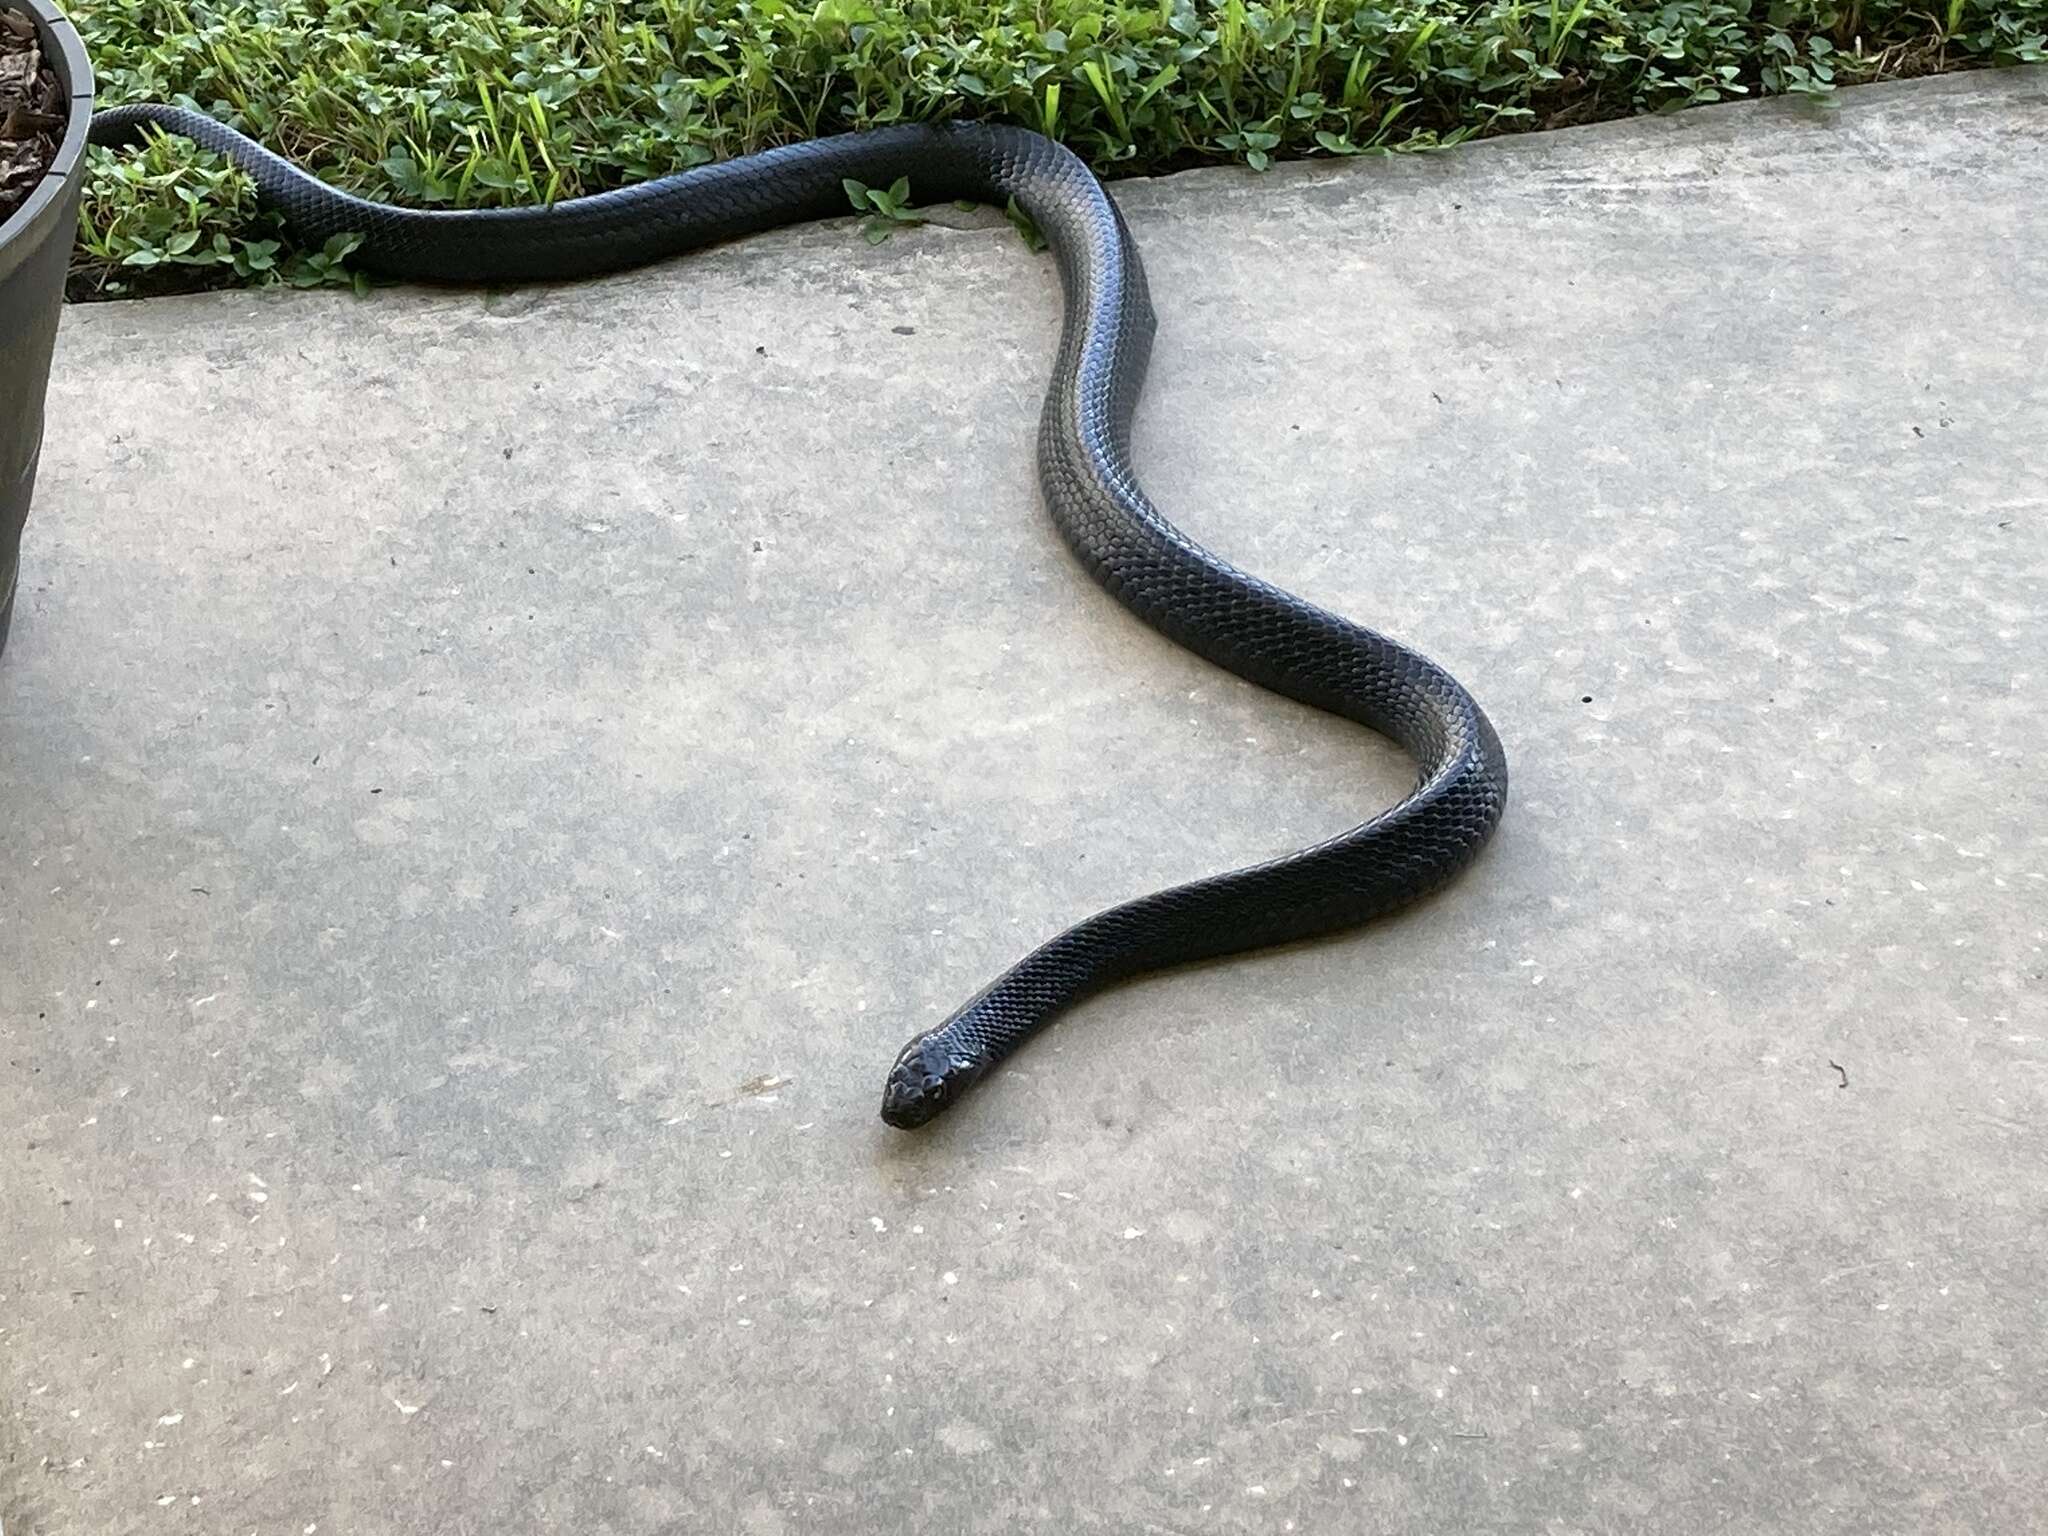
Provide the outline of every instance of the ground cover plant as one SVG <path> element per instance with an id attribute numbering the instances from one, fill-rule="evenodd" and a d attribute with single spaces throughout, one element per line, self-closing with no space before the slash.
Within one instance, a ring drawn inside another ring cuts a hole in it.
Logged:
<path id="1" fill-rule="evenodd" d="M 1022 123 L 1064 140 L 1106 177 L 1196 165 L 1427 149 L 1487 135 L 1763 95 L 1826 97 L 1844 85 L 1964 67 L 2048 60 L 2048 0 L 1269 0 L 1161 0 L 1121 6 L 1070 0 L 435 0 L 72 0 L 100 78 L 101 102 L 180 100 L 228 119 L 337 184 L 369 197 L 448 208 L 523 203 L 574 195 L 801 138 L 905 120 L 969 117 Z M 75 299 L 264 280 L 310 285 L 351 280 L 345 239 L 319 251 L 294 248 L 236 171 L 184 141 L 118 154 L 94 150 L 71 289 Z"/>

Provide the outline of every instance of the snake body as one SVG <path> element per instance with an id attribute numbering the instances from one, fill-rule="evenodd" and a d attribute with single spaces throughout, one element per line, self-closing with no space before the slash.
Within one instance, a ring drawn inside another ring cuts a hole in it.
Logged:
<path id="1" fill-rule="evenodd" d="M 1504 813 L 1507 770 L 1498 736 L 1472 696 L 1444 669 L 1405 646 L 1236 569 L 1183 535 L 1151 505 L 1132 473 L 1129 436 L 1155 324 L 1139 254 L 1115 205 L 1089 169 L 1067 149 L 1028 131 L 997 125 L 894 126 L 792 145 L 546 206 L 472 211 L 417 210 L 373 203 L 336 190 L 230 127 L 195 111 L 159 104 L 105 109 L 92 122 L 95 143 L 132 143 L 151 125 L 221 153 L 246 173 L 299 239 L 317 245 L 340 233 L 360 235 L 355 262 L 392 278 L 467 283 L 580 278 L 635 266 L 768 228 L 847 212 L 843 178 L 881 186 L 909 176 L 921 201 L 1017 202 L 1056 255 L 1065 300 L 1062 336 L 1037 438 L 1041 489 L 1054 521 L 1079 562 L 1130 611 L 1180 645 L 1265 688 L 1361 724 L 1398 742 L 1419 765 L 1417 787 L 1391 809 L 1305 850 L 1132 899 L 1083 919 L 1025 956 L 944 1021 L 907 1042 L 887 1075 L 881 1115 L 904 1129 L 927 1123 L 1056 1016 L 1104 986 L 1164 968 L 1349 929 L 1433 891 L 1472 861 Z"/>

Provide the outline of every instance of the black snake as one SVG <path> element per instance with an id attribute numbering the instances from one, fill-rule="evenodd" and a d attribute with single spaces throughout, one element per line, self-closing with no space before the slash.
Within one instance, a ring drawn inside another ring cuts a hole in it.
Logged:
<path id="1" fill-rule="evenodd" d="M 1064 328 L 1041 421 L 1037 454 L 1044 499 L 1078 560 L 1127 608 L 1168 637 L 1247 680 L 1390 736 L 1418 761 L 1420 782 L 1400 804 L 1344 833 L 1299 852 L 1127 901 L 1081 921 L 1025 956 L 946 1020 L 905 1044 L 887 1077 L 881 1117 L 904 1128 L 927 1123 L 1060 1012 L 1109 983 L 1176 965 L 1344 930 L 1421 896 L 1456 875 L 1479 851 L 1504 813 L 1508 776 L 1498 737 L 1476 702 L 1448 672 L 1406 647 L 1235 569 L 1179 533 L 1147 500 L 1130 469 L 1129 437 L 1155 325 L 1139 255 L 1115 204 L 1081 159 L 1030 131 L 995 125 L 896 126 L 797 144 L 543 207 L 434 212 L 375 204 L 335 190 L 236 131 L 189 109 L 139 104 L 102 110 L 91 125 L 94 143 L 129 144 L 150 124 L 222 153 L 246 173 L 299 239 L 317 245 L 340 233 L 362 237 L 353 261 L 388 277 L 447 282 L 572 279 L 625 268 L 773 227 L 847 212 L 843 178 L 881 186 L 909 176 L 921 201 L 1016 202 L 1056 254 L 1065 298 Z"/>

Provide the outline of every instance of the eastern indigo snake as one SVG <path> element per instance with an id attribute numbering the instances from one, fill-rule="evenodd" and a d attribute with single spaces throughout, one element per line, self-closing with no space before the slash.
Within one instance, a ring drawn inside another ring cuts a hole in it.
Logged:
<path id="1" fill-rule="evenodd" d="M 91 138 L 102 145 L 132 142 L 151 124 L 223 154 L 246 173 L 299 239 L 317 245 L 340 233 L 360 235 L 355 263 L 388 277 L 445 282 L 572 279 L 634 266 L 757 231 L 846 212 L 845 178 L 882 186 L 908 176 L 921 201 L 1017 202 L 1056 254 L 1066 303 L 1063 330 L 1037 443 L 1042 492 L 1063 537 L 1084 566 L 1132 612 L 1173 640 L 1253 683 L 1386 734 L 1420 766 L 1417 788 L 1389 811 L 1303 851 L 1128 901 L 1083 920 L 1027 955 L 945 1021 L 905 1044 L 886 1081 L 882 1118 L 906 1129 L 929 1121 L 1056 1015 L 1102 986 L 1162 968 L 1347 929 L 1424 895 L 1463 869 L 1488 838 L 1506 806 L 1506 762 L 1496 734 L 1472 696 L 1443 669 L 1406 647 L 1237 570 L 1183 536 L 1147 501 L 1130 468 L 1129 437 L 1155 325 L 1139 255 L 1113 201 L 1078 157 L 1042 136 L 1005 126 L 897 126 L 796 144 L 549 206 L 471 211 L 424 211 L 377 204 L 336 191 L 236 131 L 190 109 L 140 104 L 98 113 Z"/>

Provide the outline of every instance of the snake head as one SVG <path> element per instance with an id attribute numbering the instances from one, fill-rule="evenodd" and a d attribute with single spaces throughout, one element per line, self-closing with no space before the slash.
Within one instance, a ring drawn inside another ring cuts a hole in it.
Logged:
<path id="1" fill-rule="evenodd" d="M 931 1121 L 980 1077 L 982 1069 L 978 1061 L 947 1046 L 943 1041 L 927 1034 L 911 1041 L 901 1052 L 885 1083 L 881 1115 L 885 1123 L 900 1129 L 914 1129 Z"/>

